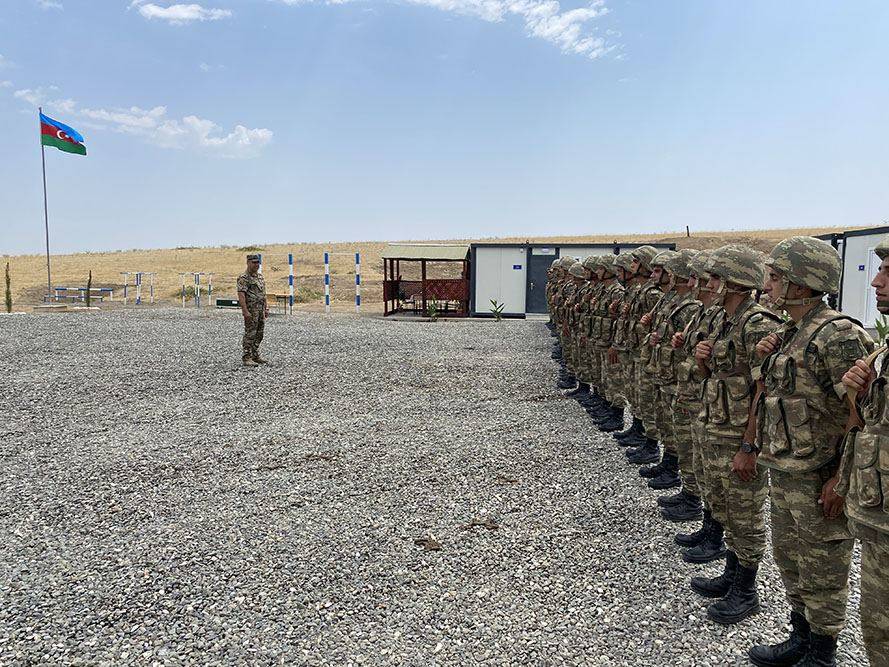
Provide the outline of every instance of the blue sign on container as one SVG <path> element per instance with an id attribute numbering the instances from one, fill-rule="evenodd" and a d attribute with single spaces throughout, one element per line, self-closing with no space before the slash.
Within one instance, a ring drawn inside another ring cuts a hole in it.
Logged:
<path id="1" fill-rule="evenodd" d="M 520 270 L 522 269 L 522 265 L 518 264 L 517 265 L 513 265 L 513 269 L 516 270 Z"/>
<path id="2" fill-rule="evenodd" d="M 865 269 L 865 265 L 861 264 L 863 265 L 858 265 L 858 270 L 860 271 L 864 271 Z"/>

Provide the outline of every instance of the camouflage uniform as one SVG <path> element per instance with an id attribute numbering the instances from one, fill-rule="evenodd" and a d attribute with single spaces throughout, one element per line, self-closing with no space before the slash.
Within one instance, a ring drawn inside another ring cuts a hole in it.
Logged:
<path id="1" fill-rule="evenodd" d="M 608 360 L 608 351 L 612 344 L 615 325 L 617 318 L 611 314 L 609 308 L 613 301 L 622 301 L 625 287 L 612 273 L 610 280 L 612 284 L 605 284 L 601 297 L 594 304 L 593 338 L 599 358 L 599 376 L 597 380 L 601 392 L 609 402 L 615 403 L 620 387 L 615 381 L 615 370 Z M 613 257 L 609 262 L 604 259 L 606 271 L 610 273 L 615 270 Z"/>
<path id="2" fill-rule="evenodd" d="M 764 503 L 768 494 L 767 475 L 761 473 L 747 483 L 732 471 L 733 458 L 740 448 L 748 425 L 754 390 L 754 377 L 760 362 L 755 350 L 758 343 L 778 327 L 777 316 L 758 304 L 750 292 L 761 288 L 764 281 L 764 267 L 758 253 L 745 246 L 731 245 L 713 251 L 708 259 L 707 272 L 722 279 L 720 295 L 727 289 L 726 283 L 737 284 L 746 295 L 733 313 L 727 314 L 724 323 L 708 340 L 712 345 L 712 354 L 706 363 L 710 374 L 704 386 L 702 420 L 708 436 L 702 448 L 706 474 L 712 481 L 711 510 L 724 526 L 729 549 L 725 572 L 715 580 L 693 579 L 692 586 L 697 591 L 724 592 L 724 598 L 708 607 L 708 617 L 722 623 L 734 623 L 760 609 L 755 583 L 757 570 L 766 548 Z"/>
<path id="3" fill-rule="evenodd" d="M 613 404 L 620 407 L 626 407 L 630 401 L 632 385 L 636 382 L 630 379 L 633 375 L 630 350 L 630 315 L 624 313 L 625 308 L 632 308 L 638 297 L 642 285 L 631 280 L 625 286 L 617 303 L 612 339 L 612 348 L 617 352 L 618 364 L 609 363 L 607 367 L 610 374 L 610 383 L 614 390 Z M 615 266 L 628 270 L 632 262 L 632 256 L 628 254 L 620 254 L 615 261 Z"/>
<path id="4" fill-rule="evenodd" d="M 861 543 L 861 626 L 868 658 L 872 666 L 889 666 L 889 544 L 889 360 L 884 347 L 872 363 L 876 376 L 861 403 L 861 413 L 864 423 L 864 429 L 849 436 L 844 452 L 836 492 L 845 497 L 845 510 L 852 533 Z M 884 239 L 874 251 L 884 262 L 889 254 L 889 239 Z M 878 306 L 882 313 L 887 312 L 883 303 Z"/>
<path id="5" fill-rule="evenodd" d="M 858 324 L 822 303 L 818 303 L 797 322 L 788 322 L 779 332 L 780 348 L 764 360 L 761 369 L 765 390 L 757 415 L 761 453 L 758 463 L 769 468 L 771 480 L 771 519 L 773 551 L 792 611 L 805 616 L 813 633 L 836 638 L 843 626 L 853 543 L 843 516 L 827 520 L 819 503 L 823 486 L 836 472 L 848 411 L 844 406 L 846 392 L 841 380 L 847 369 L 872 349 L 872 340 Z M 837 293 L 841 269 L 841 258 L 828 243 L 809 237 L 793 237 L 777 245 L 767 263 L 784 276 L 786 282 L 808 287 L 820 293 Z M 776 305 L 798 305 L 783 298 Z"/>
<path id="6" fill-rule="evenodd" d="M 266 295 L 264 279 L 261 273 L 252 274 L 248 271 L 240 275 L 237 280 L 237 292 L 245 294 L 246 305 L 251 317 L 249 321 L 245 320 L 244 334 L 242 339 L 243 359 L 259 360 L 259 347 L 263 339 L 266 307 Z"/>

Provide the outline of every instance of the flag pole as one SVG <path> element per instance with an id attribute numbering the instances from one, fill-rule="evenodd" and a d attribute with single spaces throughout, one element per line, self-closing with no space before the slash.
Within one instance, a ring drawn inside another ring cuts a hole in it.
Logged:
<path id="1" fill-rule="evenodd" d="M 47 296 L 52 294 L 51 280 L 50 255 L 48 220 L 47 190 L 46 183 L 45 154 L 45 148 L 42 141 L 42 125 L 39 134 L 40 140 L 43 182 L 44 206 L 45 230 L 46 251 L 47 271 Z M 42 114 L 42 107 L 38 107 L 39 113 L 39 124 Z"/>

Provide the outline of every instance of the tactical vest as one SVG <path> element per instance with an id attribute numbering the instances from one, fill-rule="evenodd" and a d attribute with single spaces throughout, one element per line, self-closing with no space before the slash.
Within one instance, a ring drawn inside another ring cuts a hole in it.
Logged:
<path id="1" fill-rule="evenodd" d="M 702 417 L 707 425 L 708 434 L 726 438 L 741 439 L 747 426 L 753 397 L 754 383 L 751 376 L 751 363 L 743 343 L 746 328 L 753 320 L 770 319 L 778 321 L 777 316 L 758 304 L 751 297 L 743 308 L 737 324 L 727 319 L 723 324 L 720 331 L 713 341 L 713 353 L 709 363 L 711 374 L 704 385 Z"/>
<path id="2" fill-rule="evenodd" d="M 853 434 L 847 446 L 853 447 L 852 468 L 849 483 L 849 489 L 846 495 L 845 512 L 852 520 L 882 532 L 889 533 L 889 376 L 889 359 L 884 351 L 878 358 L 878 374 L 861 406 L 861 414 L 866 426 L 862 431 Z"/>
<path id="3" fill-rule="evenodd" d="M 665 295 L 658 286 L 650 283 L 644 283 L 636 301 L 631 307 L 629 318 L 629 335 L 628 342 L 631 349 L 638 352 L 642 349 L 643 340 L 649 332 L 646 328 L 641 325 L 639 321 L 643 315 L 655 309 L 656 305 Z M 648 363 L 646 359 L 643 363 Z"/>
<path id="4" fill-rule="evenodd" d="M 721 306 L 713 304 L 705 308 L 698 302 L 699 311 L 688 326 L 682 348 L 678 351 L 683 359 L 677 365 L 676 373 L 677 385 L 677 401 L 690 409 L 699 408 L 702 400 L 705 383 L 699 378 L 697 362 L 694 357 L 695 349 L 698 343 L 708 338 L 714 330 L 722 325 L 725 315 L 725 311 Z"/>
<path id="5" fill-rule="evenodd" d="M 621 351 L 627 351 L 630 346 L 630 325 L 633 308 L 639 297 L 642 287 L 640 284 L 633 284 L 625 290 L 622 301 L 618 305 L 619 313 L 614 326 L 613 343 L 614 348 Z M 621 311 L 624 305 L 630 306 L 630 313 L 625 317 Z"/>
<path id="6" fill-rule="evenodd" d="M 817 361 L 818 339 L 829 325 L 834 325 L 827 331 L 848 330 L 860 323 L 825 306 L 804 323 L 780 349 L 763 361 L 762 374 L 767 390 L 757 407 L 758 438 L 763 450 L 759 460 L 765 466 L 788 472 L 810 472 L 837 459 L 838 446 L 843 436 L 847 410 L 832 388 L 832 383 L 820 381 L 812 367 Z"/>
<path id="7" fill-rule="evenodd" d="M 700 308 L 701 304 L 693 299 L 687 292 L 674 302 L 666 316 L 661 319 L 655 330 L 660 337 L 660 341 L 656 346 L 652 347 L 650 368 L 656 384 L 661 385 L 673 385 L 677 380 L 677 364 L 684 358 L 682 352 L 672 347 L 672 337 L 679 327 L 679 315 L 693 308 Z"/>
<path id="8" fill-rule="evenodd" d="M 607 348 L 611 346 L 615 327 L 616 319 L 612 317 L 608 310 L 611 302 L 622 298 L 624 291 L 624 287 L 618 282 L 614 282 L 606 288 L 596 305 L 595 310 L 595 318 L 592 328 L 592 336 L 597 346 L 601 348 Z"/>

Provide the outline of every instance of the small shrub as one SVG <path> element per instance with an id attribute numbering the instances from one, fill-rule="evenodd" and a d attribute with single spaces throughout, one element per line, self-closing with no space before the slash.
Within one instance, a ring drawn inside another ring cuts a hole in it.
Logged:
<path id="1" fill-rule="evenodd" d="M 264 250 L 264 248 L 258 246 L 252 245 L 244 246 L 236 248 L 238 252 L 260 252 Z"/>
<path id="2" fill-rule="evenodd" d="M 490 300 L 492 306 L 490 311 L 493 315 L 496 321 L 499 322 L 503 319 L 502 314 L 506 303 L 500 303 L 493 299 Z"/>
<path id="3" fill-rule="evenodd" d="M 879 319 L 875 321 L 875 327 L 877 331 L 878 339 L 877 343 L 880 343 L 886 339 L 887 335 L 889 335 L 889 318 L 885 315 L 881 315 Z"/>
<path id="4" fill-rule="evenodd" d="M 436 299 L 432 299 L 431 301 L 427 302 L 427 306 L 426 313 L 432 323 L 433 322 L 437 321 L 439 314 L 438 304 Z"/>

